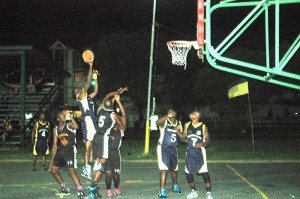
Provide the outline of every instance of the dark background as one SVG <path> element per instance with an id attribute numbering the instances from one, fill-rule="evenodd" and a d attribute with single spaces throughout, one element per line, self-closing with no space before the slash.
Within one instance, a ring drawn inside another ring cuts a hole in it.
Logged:
<path id="1" fill-rule="evenodd" d="M 57 0 L 45 1 L 31 0 L 27 1 L 18 0 L 0 1 L 0 45 L 33 45 L 35 49 L 46 51 L 55 41 L 59 40 L 68 47 L 81 52 L 86 48 L 90 48 L 96 53 L 95 64 L 101 72 L 100 88 L 102 95 L 121 86 L 129 86 L 128 95 L 140 97 L 135 101 L 141 107 L 145 106 L 147 93 L 148 81 L 151 30 L 153 2 L 148 0 L 114 0 L 110 1 L 92 0 Z M 195 0 L 158 0 L 157 4 L 156 19 L 157 24 L 156 29 L 153 74 L 153 95 L 157 96 L 158 102 L 168 101 L 175 104 L 196 104 L 207 105 L 222 101 L 227 102 L 227 90 L 229 85 L 240 77 L 213 69 L 207 62 L 203 63 L 197 59 L 195 50 L 191 50 L 188 56 L 187 70 L 171 64 L 171 56 L 165 42 L 171 40 L 196 40 L 196 27 L 197 13 Z M 300 4 L 281 5 L 280 37 L 281 49 L 284 53 L 300 32 Z M 213 41 L 217 44 L 239 23 L 248 12 L 250 8 L 235 8 L 220 10 L 212 16 L 212 33 Z M 253 53 L 264 54 L 264 42 L 260 42 L 264 37 L 263 20 L 261 16 L 258 21 L 254 23 L 246 34 L 238 40 L 231 53 L 239 52 L 238 57 L 251 60 Z M 263 101 L 272 95 L 279 95 L 283 92 L 291 89 L 250 79 L 249 83 L 254 102 Z M 299 72 L 299 63 L 297 59 L 293 59 L 287 67 L 292 67 L 294 72 Z M 274 30 L 274 15 L 270 14 L 270 30 Z M 10 72 L 3 68 L 1 73 L 6 74 Z M 163 81 L 158 81 L 161 76 L 165 77 Z M 275 45 L 271 36 L 271 46 Z M 271 14 L 274 10 L 274 5 L 270 9 Z M 265 59 L 257 58 L 259 62 Z M 299 57 L 299 52 L 294 57 Z M 41 63 L 42 59 L 36 62 Z"/>

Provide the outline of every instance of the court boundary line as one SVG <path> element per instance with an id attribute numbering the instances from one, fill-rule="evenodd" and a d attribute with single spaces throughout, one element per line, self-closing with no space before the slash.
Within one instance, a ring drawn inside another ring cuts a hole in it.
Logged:
<path id="1" fill-rule="evenodd" d="M 269 197 L 256 186 L 248 180 L 238 172 L 232 167 L 230 165 L 226 164 L 227 167 L 241 179 L 245 182 L 258 193 L 262 196 L 263 199 L 269 199 Z"/>

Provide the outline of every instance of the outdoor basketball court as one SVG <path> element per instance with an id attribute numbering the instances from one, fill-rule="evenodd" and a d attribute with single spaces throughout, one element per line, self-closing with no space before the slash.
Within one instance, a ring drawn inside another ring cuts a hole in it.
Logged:
<path id="1" fill-rule="evenodd" d="M 272 198 L 276 199 L 295 198 L 300 198 L 300 162 L 246 163 L 248 162 L 209 162 L 209 171 L 211 176 L 213 188 L 213 195 L 215 199 L 227 199 L 231 198 L 246 199 Z M 21 161 L 2 161 L 0 168 L 0 198 L 5 199 L 12 198 L 16 199 L 33 198 L 77 198 L 77 192 L 73 183 L 66 170 L 62 172 L 64 178 L 71 191 L 71 195 L 67 196 L 56 196 L 56 192 L 59 192 L 59 187 L 52 176 L 48 171 L 43 171 L 38 166 L 36 172 L 31 172 L 31 161 L 19 162 Z M 121 189 L 123 192 L 123 198 L 138 199 L 138 198 L 149 199 L 156 199 L 159 188 L 159 175 L 157 163 L 154 161 L 148 161 L 129 162 L 125 161 L 122 166 Z M 179 185 L 182 191 L 181 196 L 171 192 L 171 187 L 170 174 L 168 177 L 167 186 L 168 198 L 184 199 L 189 192 L 189 188 L 184 173 L 184 164 L 182 161 L 179 166 Z M 195 176 L 196 183 L 196 187 L 200 193 L 198 198 L 205 198 L 205 190 L 202 178 Z M 99 183 L 100 193 L 105 199 L 106 192 L 103 178 Z M 81 178 L 84 187 L 89 186 L 89 180 Z M 83 165 L 82 161 L 79 166 Z"/>

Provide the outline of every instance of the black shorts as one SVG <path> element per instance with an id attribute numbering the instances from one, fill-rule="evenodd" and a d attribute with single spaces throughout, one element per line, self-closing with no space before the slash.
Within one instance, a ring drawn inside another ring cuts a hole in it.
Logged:
<path id="1" fill-rule="evenodd" d="M 109 153 L 109 136 L 97 133 L 96 133 L 93 140 L 93 146 L 92 144 L 93 154 L 94 158 L 107 159 L 108 159 Z"/>
<path id="2" fill-rule="evenodd" d="M 106 170 L 110 170 L 120 174 L 121 172 L 121 159 L 120 150 L 117 148 L 110 148 L 109 151 L 109 157 L 106 163 Z"/>
<path id="3" fill-rule="evenodd" d="M 58 149 L 57 152 L 57 153 L 54 159 L 54 166 L 62 168 L 74 168 L 74 150 L 73 146 L 71 147 Z"/>
<path id="4" fill-rule="evenodd" d="M 33 151 L 34 156 L 35 155 L 47 155 L 49 154 L 49 150 L 48 143 L 46 140 L 37 140 L 35 143 Z"/>

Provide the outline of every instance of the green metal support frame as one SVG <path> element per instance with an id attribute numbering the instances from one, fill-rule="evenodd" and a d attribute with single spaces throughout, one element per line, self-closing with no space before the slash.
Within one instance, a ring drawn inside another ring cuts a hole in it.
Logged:
<path id="1" fill-rule="evenodd" d="M 300 75 L 290 72 L 282 71 L 300 47 L 300 33 L 282 58 L 281 61 L 279 56 L 280 44 L 279 36 L 280 4 L 285 4 L 300 3 L 300 0 L 267 0 L 243 2 L 238 2 L 235 0 L 225 0 L 211 7 L 211 0 L 207 0 L 205 4 L 206 9 L 205 30 L 206 59 L 207 59 L 210 65 L 217 69 L 234 74 L 283 86 L 295 89 L 300 90 Z M 256 19 L 265 12 L 265 43 L 266 57 L 265 66 L 260 65 L 235 59 L 223 56 L 224 52 L 241 36 Z M 231 32 L 215 49 L 213 45 L 211 37 L 211 29 L 212 23 L 211 14 L 221 8 L 246 7 L 254 7 L 249 13 Z M 269 26 L 269 7 L 275 5 L 275 59 L 273 68 L 270 64 L 270 54 L 269 33 L 270 35 Z M 264 72 L 260 76 L 258 72 Z M 277 77 L 284 77 L 279 79 L 274 79 Z"/>

